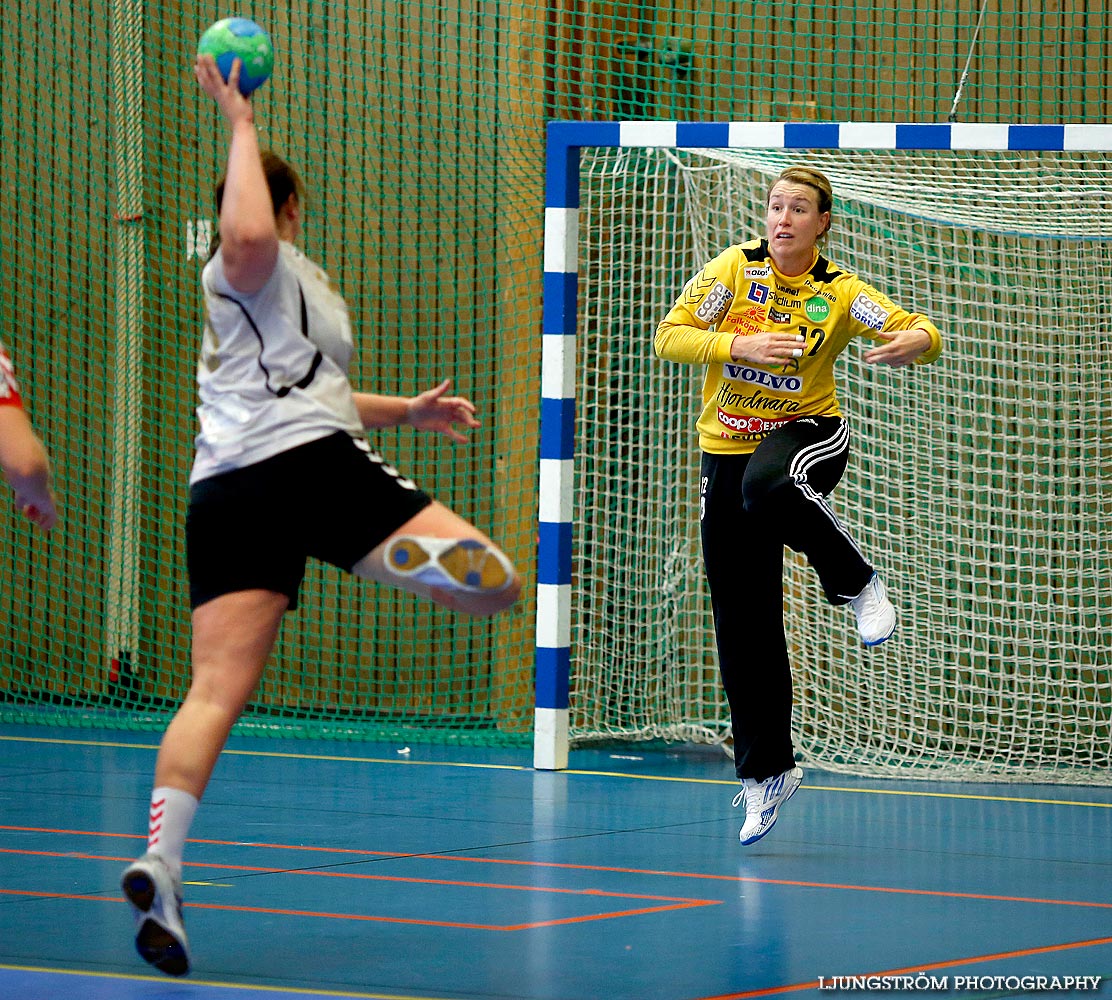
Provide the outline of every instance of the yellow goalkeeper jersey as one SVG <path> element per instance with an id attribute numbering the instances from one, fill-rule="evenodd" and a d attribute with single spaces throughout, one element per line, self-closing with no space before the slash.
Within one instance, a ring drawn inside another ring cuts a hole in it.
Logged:
<path id="1" fill-rule="evenodd" d="M 908 312 L 858 277 L 844 271 L 819 254 L 809 272 L 790 278 L 778 272 L 769 255 L 767 239 L 731 246 L 703 267 L 688 283 L 654 335 L 656 355 L 667 360 L 707 366 L 702 391 L 703 408 L 697 423 L 701 449 L 714 453 L 751 453 L 765 436 L 792 419 L 807 416 L 840 416 L 834 377 L 834 361 L 853 338 L 860 336 L 881 340 L 877 333 L 921 327 L 931 332 L 931 346 L 915 363 L 928 364 L 941 354 L 941 337 L 936 327 L 921 314 Z M 803 334 L 802 356 L 783 366 L 768 367 L 731 359 L 730 350 L 734 337 L 767 331 Z"/>

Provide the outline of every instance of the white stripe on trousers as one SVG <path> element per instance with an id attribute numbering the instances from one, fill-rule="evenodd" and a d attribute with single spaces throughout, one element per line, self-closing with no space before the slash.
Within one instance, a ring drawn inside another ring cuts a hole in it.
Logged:
<path id="1" fill-rule="evenodd" d="M 848 449 L 848 424 L 842 417 L 833 436 L 825 441 L 817 442 L 802 449 L 794 456 L 788 470 L 789 474 L 806 499 L 816 504 L 832 524 L 863 559 L 865 558 L 856 542 L 841 524 L 839 520 L 822 495 L 816 492 L 807 481 L 807 471 L 820 462 Z"/>

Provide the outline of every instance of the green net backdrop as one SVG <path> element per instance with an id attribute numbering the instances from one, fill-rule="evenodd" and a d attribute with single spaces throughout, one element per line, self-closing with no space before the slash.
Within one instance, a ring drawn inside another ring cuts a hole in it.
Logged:
<path id="1" fill-rule="evenodd" d="M 310 190 L 303 247 L 333 275 L 349 302 L 358 335 L 352 382 L 370 391 L 411 394 L 447 376 L 478 404 L 484 425 L 467 448 L 405 430 L 374 435 L 381 450 L 438 497 L 500 540 L 530 581 L 515 611 L 480 624 L 314 565 L 244 726 L 285 734 L 526 741 L 531 727 L 544 122 L 549 118 L 945 120 L 970 51 L 980 7 L 902 2 L 634 4 L 473 2 L 364 5 L 312 2 L 250 4 L 235 11 L 209 3 L 15 3 L 6 21 L 13 68 L 0 79 L 0 257 L 3 330 L 35 422 L 54 459 L 63 522 L 49 537 L 35 535 L 3 500 L 0 515 L 0 719 L 161 728 L 187 687 L 189 636 L 182 525 L 193 434 L 194 371 L 202 321 L 198 282 L 212 224 L 212 189 L 226 154 L 226 130 L 191 78 L 192 52 L 204 27 L 230 14 L 254 18 L 270 32 L 276 48 L 275 76 L 256 96 L 262 141 L 299 167 Z M 986 10 L 957 117 L 967 121 L 1099 121 L 1106 115 L 1112 30 L 1105 3 L 1074 2 L 1050 12 L 1003 0 Z M 630 334 L 651 339 L 652 323 Z"/>
<path id="2" fill-rule="evenodd" d="M 761 230 L 768 190 L 785 165 L 802 163 L 822 170 L 835 189 L 829 258 L 934 319 L 946 337 L 944 355 L 935 365 L 894 369 L 861 361 L 867 340 L 850 345 L 837 363 L 839 397 L 850 426 L 850 466 L 829 502 L 891 588 L 900 613 L 896 635 L 876 651 L 861 645 L 851 610 L 829 606 L 804 556 L 786 553 L 785 610 L 794 678 L 796 747 L 804 763 L 858 774 L 1112 784 L 1112 643 L 1107 602 L 1112 589 L 1112 502 L 1106 484 L 1112 445 L 1107 419 L 1112 393 L 1103 341 L 1110 317 L 1112 156 L 1086 153 L 599 148 L 581 155 L 578 372 L 573 562 L 570 738 L 575 742 L 656 737 L 725 743 L 730 738 L 699 541 L 699 453 L 691 423 L 701 407 L 702 368 L 661 362 L 637 333 L 663 317 L 685 280 L 721 249 Z M 749 534 L 740 532 L 728 542 L 736 583 L 746 590 Z M 733 613 L 750 614 L 743 595 Z"/>

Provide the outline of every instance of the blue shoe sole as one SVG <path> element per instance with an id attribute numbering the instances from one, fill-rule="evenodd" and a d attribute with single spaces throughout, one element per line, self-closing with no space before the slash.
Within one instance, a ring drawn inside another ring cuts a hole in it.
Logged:
<path id="1" fill-rule="evenodd" d="M 895 634 L 895 629 L 894 627 L 891 633 L 877 640 L 869 641 L 862 640 L 864 645 L 868 647 L 875 647 L 889 640 Z"/>

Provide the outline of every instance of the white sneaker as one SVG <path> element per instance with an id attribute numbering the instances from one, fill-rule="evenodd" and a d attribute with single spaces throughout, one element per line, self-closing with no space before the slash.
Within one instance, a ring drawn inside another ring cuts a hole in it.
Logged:
<path id="1" fill-rule="evenodd" d="M 182 976 L 190 971 L 188 944 L 182 920 L 182 888 L 180 879 L 174 877 L 163 859 L 156 854 L 147 853 L 126 869 L 121 880 L 121 887 L 136 920 L 136 949 L 144 960 L 169 975 Z"/>
<path id="2" fill-rule="evenodd" d="M 875 572 L 865 587 L 850 603 L 856 615 L 859 633 L 865 645 L 871 646 L 881 644 L 893 635 L 896 624 L 896 610 L 888 599 L 885 587 Z"/>
<path id="3" fill-rule="evenodd" d="M 513 568 L 499 550 L 475 539 L 439 538 L 407 536 L 398 536 L 391 540 L 384 554 L 386 565 L 397 574 L 438 588 L 475 593 L 497 593 L 510 585 L 514 577 Z"/>
<path id="4" fill-rule="evenodd" d="M 777 820 L 779 808 L 794 794 L 801 784 L 803 772 L 798 766 L 760 782 L 755 779 L 742 779 L 742 789 L 735 797 L 732 804 L 736 807 L 744 800 L 746 813 L 746 819 L 738 835 L 743 846 L 756 842 L 768 833 Z"/>

